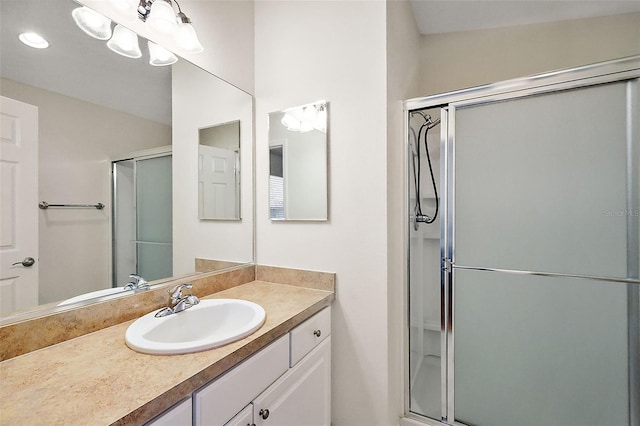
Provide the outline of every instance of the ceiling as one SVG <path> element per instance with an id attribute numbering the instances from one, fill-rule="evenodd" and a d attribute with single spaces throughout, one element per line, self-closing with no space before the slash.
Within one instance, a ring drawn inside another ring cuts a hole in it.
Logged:
<path id="1" fill-rule="evenodd" d="M 424 35 L 451 32 L 494 28 L 602 16 L 615 15 L 634 12 L 640 12 L 640 0 L 629 0 L 625 1 L 613 0 L 410 0 L 420 33 Z"/>

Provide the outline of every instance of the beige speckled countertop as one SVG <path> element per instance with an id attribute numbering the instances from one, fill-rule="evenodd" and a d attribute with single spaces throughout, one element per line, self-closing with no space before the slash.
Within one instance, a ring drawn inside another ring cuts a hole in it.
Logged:
<path id="1" fill-rule="evenodd" d="M 127 347 L 124 339 L 125 331 L 132 320 L 7 360 L 0 363 L 0 425 L 87 425 L 142 424 L 267 345 L 334 301 L 334 292 L 280 284 L 254 281 L 210 295 L 205 298 L 235 298 L 248 300 L 260 304 L 266 311 L 266 322 L 260 329 L 246 338 L 219 348 L 191 354 L 167 356 L 148 355 L 135 352 Z"/>

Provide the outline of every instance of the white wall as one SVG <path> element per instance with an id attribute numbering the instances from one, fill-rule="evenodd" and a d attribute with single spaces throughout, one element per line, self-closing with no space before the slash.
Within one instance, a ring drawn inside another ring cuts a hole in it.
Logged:
<path id="1" fill-rule="evenodd" d="M 459 32 L 422 36 L 420 49 L 421 65 L 420 82 L 422 90 L 414 96 L 423 96 L 555 70 L 569 68 L 634 55 L 640 54 L 640 12 L 631 14 L 510 27 L 498 29 Z"/>
<path id="2" fill-rule="evenodd" d="M 39 199 L 53 204 L 68 203 L 91 204 L 101 202 L 106 206 L 103 210 L 89 209 L 57 209 L 39 210 L 39 257 L 40 261 L 39 286 L 40 290 L 39 303 L 48 303 L 111 286 L 110 216 L 111 212 L 110 165 L 111 157 L 158 146 L 171 145 L 171 127 L 165 125 L 23 84 L 3 79 L 1 94 L 39 107 Z"/>
<path id="3" fill-rule="evenodd" d="M 385 3 L 377 1 L 257 1 L 255 13 L 256 69 L 256 145 L 257 261 L 261 264 L 337 272 L 337 298 L 333 309 L 332 422 L 336 425 L 388 425 L 387 325 L 386 180 L 386 108 Z M 268 192 L 269 157 L 268 142 L 268 113 L 318 100 L 329 100 L 329 199 L 330 221 L 317 223 L 270 222 L 269 217 Z"/>

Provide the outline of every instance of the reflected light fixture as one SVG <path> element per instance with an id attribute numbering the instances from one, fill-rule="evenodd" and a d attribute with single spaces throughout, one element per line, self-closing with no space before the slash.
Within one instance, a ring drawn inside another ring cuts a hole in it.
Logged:
<path id="1" fill-rule="evenodd" d="M 166 49 L 148 40 L 148 46 L 150 54 L 150 58 L 149 63 L 153 66 L 165 66 L 170 65 L 178 61 L 178 58 L 172 53 Z"/>
<path id="2" fill-rule="evenodd" d="M 290 131 L 308 132 L 315 129 L 324 133 L 326 133 L 326 121 L 327 117 L 326 108 L 326 103 L 322 102 L 316 102 L 318 103 L 297 107 L 286 111 L 281 121 L 282 124 Z"/>
<path id="3" fill-rule="evenodd" d="M 72 10 L 72 17 L 80 29 L 90 36 L 100 40 L 107 40 L 112 36 L 111 25 L 111 20 L 99 13 L 85 6 L 83 6 Z"/>
<path id="4" fill-rule="evenodd" d="M 112 38 L 107 42 L 107 46 L 116 53 L 129 58 L 140 58 L 142 55 L 138 42 L 138 37 L 136 33 L 129 29 L 119 24 L 117 24 L 114 29 Z"/>
<path id="5" fill-rule="evenodd" d="M 46 49 L 49 45 L 48 41 L 38 34 L 33 32 L 26 32 L 25 33 L 21 33 L 18 37 L 21 42 L 26 45 L 30 47 L 40 49 Z"/>

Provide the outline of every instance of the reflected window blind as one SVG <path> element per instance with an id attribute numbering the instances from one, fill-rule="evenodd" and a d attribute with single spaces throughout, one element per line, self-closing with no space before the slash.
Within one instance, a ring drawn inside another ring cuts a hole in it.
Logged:
<path id="1" fill-rule="evenodd" d="M 269 186 L 270 189 L 269 194 L 270 216 L 271 219 L 285 219 L 284 208 L 284 182 L 283 177 L 270 175 Z"/>

